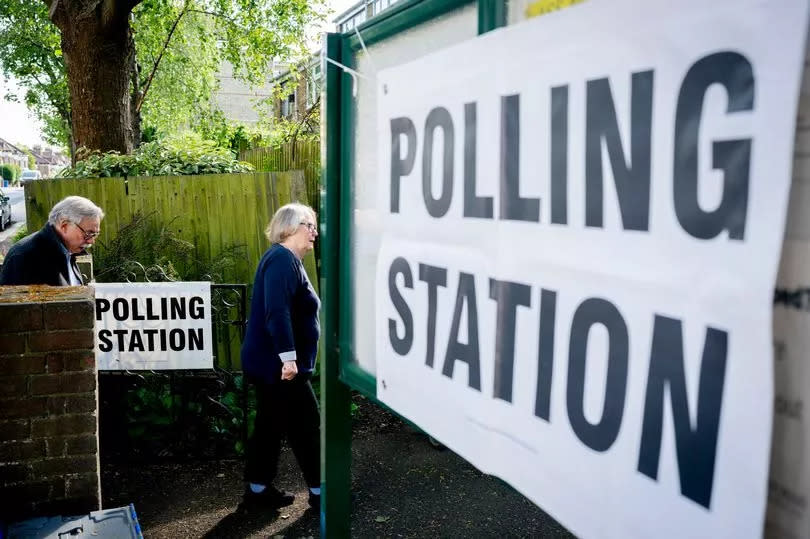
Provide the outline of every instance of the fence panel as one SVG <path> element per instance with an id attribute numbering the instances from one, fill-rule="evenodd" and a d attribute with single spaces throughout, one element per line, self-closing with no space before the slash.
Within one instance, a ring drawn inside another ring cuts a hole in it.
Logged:
<path id="1" fill-rule="evenodd" d="M 195 258 L 207 262 L 215 260 L 231 248 L 240 248 L 245 255 L 235 257 L 235 264 L 224 276 L 224 282 L 252 284 L 255 269 L 263 253 L 269 246 L 264 230 L 270 218 L 280 205 L 296 199 L 296 194 L 309 192 L 305 186 L 305 175 L 300 169 L 284 172 L 267 172 L 217 175 L 45 180 L 27 183 L 25 189 L 27 224 L 29 231 L 35 231 L 44 225 L 51 207 L 65 196 L 80 195 L 91 199 L 105 211 L 101 234 L 93 250 L 101 254 L 123 227 L 131 222 L 138 212 L 193 246 Z M 231 338 L 220 341 L 217 358 L 234 358 L 230 363 L 219 363 L 222 368 L 240 368 L 238 363 L 240 340 L 237 331 L 232 331 Z M 318 285 L 314 255 L 310 253 L 303 261 L 316 292 Z M 301 200 L 317 208 L 317 201 Z"/>
<path id="2" fill-rule="evenodd" d="M 321 167 L 320 160 L 320 141 L 297 141 L 297 142 L 284 144 L 276 148 L 259 148 L 243 151 L 240 155 L 240 160 L 251 163 L 257 171 L 270 171 L 303 170 L 305 178 L 303 190 L 292 191 L 292 200 L 307 201 L 314 208 L 319 208 Z M 299 188 L 300 184 L 293 187 Z"/>

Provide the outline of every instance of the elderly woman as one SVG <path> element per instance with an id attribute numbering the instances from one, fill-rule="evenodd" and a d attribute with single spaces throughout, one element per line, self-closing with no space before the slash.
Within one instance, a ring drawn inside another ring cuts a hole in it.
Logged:
<path id="1" fill-rule="evenodd" d="M 247 330 L 241 353 L 242 366 L 246 377 L 256 385 L 257 411 L 254 431 L 246 449 L 245 479 L 248 483 L 244 496 L 243 507 L 276 509 L 291 504 L 295 496 L 277 489 L 272 483 L 276 475 L 282 437 L 286 435 L 309 488 L 309 505 L 314 508 L 320 508 L 320 419 L 318 405 L 310 381 L 315 364 L 320 329 L 318 315 L 320 303 L 303 267 L 302 258 L 312 249 L 318 233 L 315 212 L 308 206 L 296 203 L 283 206 L 275 214 L 265 232 L 272 245 L 260 260 L 255 277 Z"/>

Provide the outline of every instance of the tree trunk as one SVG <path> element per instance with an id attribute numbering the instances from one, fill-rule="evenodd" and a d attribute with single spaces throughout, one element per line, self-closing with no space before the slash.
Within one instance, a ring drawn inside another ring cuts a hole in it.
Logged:
<path id="1" fill-rule="evenodd" d="M 69 151 L 70 153 L 71 165 L 73 168 L 76 164 L 77 160 L 77 151 L 78 147 L 77 147 L 75 139 L 71 131 L 69 144 L 70 143 Z"/>
<path id="2" fill-rule="evenodd" d="M 115 0 L 86 1 L 78 0 L 60 0 L 52 7 L 51 18 L 60 30 L 62 49 L 65 61 L 71 104 L 71 127 L 76 148 L 105 151 L 113 150 L 129 154 L 134 147 L 130 94 L 131 66 L 135 52 L 130 33 L 128 13 L 130 9 L 122 8 L 123 3 Z"/>
<path id="3" fill-rule="evenodd" d="M 138 106 L 142 90 L 140 81 L 141 73 L 140 67 L 135 54 L 132 54 L 130 61 L 130 75 L 131 79 L 130 96 L 130 111 L 132 116 L 131 120 L 132 122 L 133 144 L 136 149 L 142 142 L 141 119 L 141 114 Z M 133 43 L 134 49 L 134 37 L 130 30 L 130 39 Z"/>

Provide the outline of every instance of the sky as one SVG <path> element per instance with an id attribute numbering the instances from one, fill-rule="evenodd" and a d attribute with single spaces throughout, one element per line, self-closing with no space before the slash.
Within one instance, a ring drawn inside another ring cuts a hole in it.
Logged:
<path id="1" fill-rule="evenodd" d="M 42 138 L 40 124 L 29 114 L 25 104 L 9 102 L 4 98 L 10 93 L 17 93 L 18 88 L 14 81 L 7 81 L 0 75 L 0 137 L 14 144 L 22 144 L 30 147 L 37 144 L 44 145 Z"/>
<path id="2" fill-rule="evenodd" d="M 24 104 L 5 101 L 5 97 L 10 93 L 15 93 L 18 89 L 15 80 L 7 81 L 0 75 L 0 137 L 14 144 L 20 144 L 31 146 L 37 144 L 44 145 L 41 132 L 41 126 L 29 112 Z M 328 0 L 328 4 L 332 11 L 328 18 L 323 31 L 334 31 L 333 19 L 359 1 L 357 0 Z"/>
<path id="3" fill-rule="evenodd" d="M 334 28 L 332 21 L 334 18 L 348 9 L 352 6 L 359 2 L 359 0 L 329 0 L 327 3 L 333 11 L 329 18 L 330 30 Z"/>

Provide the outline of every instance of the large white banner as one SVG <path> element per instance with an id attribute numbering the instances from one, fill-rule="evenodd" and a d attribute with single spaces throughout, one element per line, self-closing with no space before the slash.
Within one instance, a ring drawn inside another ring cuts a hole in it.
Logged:
<path id="1" fill-rule="evenodd" d="M 210 282 L 161 282 L 157 283 L 95 283 L 95 304 L 96 360 L 98 370 L 141 370 L 208 369 L 213 368 L 213 351 Z"/>
<path id="2" fill-rule="evenodd" d="M 378 74 L 379 206 L 384 231 L 376 275 L 378 397 L 484 471 L 499 475 L 581 537 L 756 537 L 763 531 L 773 410 L 772 300 L 790 181 L 794 127 L 808 11 L 808 0 L 647 2 L 591 1 L 486 35 Z"/>

